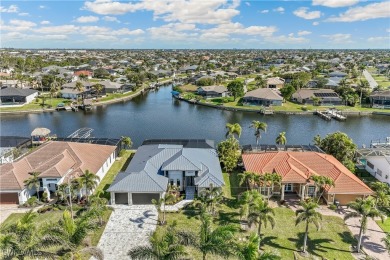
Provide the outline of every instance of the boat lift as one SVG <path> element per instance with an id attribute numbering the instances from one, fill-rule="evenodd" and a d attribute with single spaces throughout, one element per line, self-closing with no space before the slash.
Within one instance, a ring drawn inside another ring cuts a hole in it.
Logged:
<path id="1" fill-rule="evenodd" d="M 90 137 L 92 131 L 94 131 L 94 129 L 90 128 L 81 128 L 77 130 L 67 137 L 70 138 L 86 138 Z"/>

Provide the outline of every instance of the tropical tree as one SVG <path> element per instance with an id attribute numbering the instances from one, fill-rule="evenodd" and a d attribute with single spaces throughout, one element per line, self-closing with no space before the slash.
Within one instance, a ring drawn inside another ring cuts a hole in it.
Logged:
<path id="1" fill-rule="evenodd" d="M 218 202 L 221 201 L 222 197 L 222 191 L 220 187 L 217 187 L 211 184 L 210 184 L 209 188 L 205 189 L 203 189 L 200 193 L 200 194 L 199 198 L 201 202 L 206 204 L 207 208 L 209 208 L 209 212 L 213 215 L 215 215 L 215 207 Z"/>
<path id="2" fill-rule="evenodd" d="M 57 81 L 55 77 L 54 80 L 51 82 L 49 92 L 50 92 L 51 104 L 52 102 L 52 98 L 55 96 L 57 96 L 58 91 L 61 85 L 60 82 Z"/>
<path id="3" fill-rule="evenodd" d="M 386 233 L 386 237 L 381 240 L 385 245 L 385 247 L 389 254 L 390 254 L 390 233 Z"/>
<path id="4" fill-rule="evenodd" d="M 223 165 L 224 170 L 228 172 L 231 172 L 237 165 L 238 160 L 240 155 L 239 150 L 239 144 L 238 142 L 235 138 L 231 137 L 226 140 L 221 142 L 217 145 L 217 149 L 220 161 Z"/>
<path id="5" fill-rule="evenodd" d="M 249 213 L 249 210 L 250 206 L 258 200 L 262 200 L 263 198 L 259 191 L 258 191 L 254 189 L 253 190 L 249 190 L 242 193 L 238 201 L 240 206 L 240 215 L 241 219 L 243 217 L 247 218 Z"/>
<path id="6" fill-rule="evenodd" d="M 226 138 L 231 137 L 236 137 L 233 135 L 237 135 L 238 139 L 240 137 L 242 130 L 240 124 L 236 123 L 233 124 L 227 123 L 225 129 L 226 127 L 227 131 L 225 135 Z"/>
<path id="7" fill-rule="evenodd" d="M 88 205 L 89 206 L 88 210 L 90 211 L 90 214 L 98 218 L 101 227 L 102 225 L 103 227 L 103 217 L 108 208 L 107 203 L 108 205 L 108 200 L 105 198 L 101 197 L 100 198 L 98 194 L 90 196 L 90 197 Z"/>
<path id="8" fill-rule="evenodd" d="M 365 199 L 361 198 L 358 198 L 354 201 L 349 203 L 348 206 L 355 211 L 348 213 L 344 216 L 344 220 L 346 220 L 350 218 L 359 217 L 360 219 L 360 226 L 358 238 L 357 252 L 360 253 L 363 234 L 366 232 L 367 226 L 368 218 L 372 218 L 374 221 L 374 218 L 381 218 L 382 222 L 384 221 L 384 216 L 375 206 L 375 201 L 370 198 Z"/>
<path id="9" fill-rule="evenodd" d="M 269 206 L 268 201 L 267 201 L 263 199 L 256 199 L 250 206 L 249 208 L 248 221 L 250 227 L 254 222 L 258 227 L 258 236 L 261 237 L 261 229 L 264 224 L 265 229 L 266 228 L 268 223 L 271 223 L 270 224 L 273 229 L 275 225 L 274 210 Z M 260 243 L 259 246 L 260 248 Z"/>
<path id="10" fill-rule="evenodd" d="M 80 181 L 83 185 L 83 186 L 86 190 L 86 199 L 88 202 L 89 195 L 92 190 L 96 188 L 100 180 L 100 177 L 93 173 L 88 170 L 86 170 L 83 175 L 82 175 L 79 177 Z"/>
<path id="11" fill-rule="evenodd" d="M 347 134 L 340 132 L 336 132 L 331 134 L 327 134 L 326 137 L 319 141 L 317 138 L 317 142 L 320 143 L 319 147 L 325 152 L 333 156 L 351 171 L 354 172 L 355 168 L 355 165 L 353 161 L 357 147 L 353 142 L 352 138 L 349 138 Z"/>
<path id="12" fill-rule="evenodd" d="M 104 87 L 102 84 L 98 83 L 92 86 L 92 87 L 95 91 L 97 96 L 103 91 Z"/>
<path id="13" fill-rule="evenodd" d="M 233 95 L 235 101 L 237 97 L 240 97 L 244 95 L 244 85 L 241 81 L 237 80 L 233 80 L 235 81 L 230 82 L 227 86 L 228 91 Z"/>
<path id="14" fill-rule="evenodd" d="M 171 226 L 162 232 L 155 232 L 151 235 L 150 240 L 150 246 L 139 246 L 132 249 L 127 253 L 132 259 L 139 260 L 170 260 L 181 259 L 187 255 L 183 242 L 180 238 L 181 238 L 178 233 L 174 228 L 174 226 Z"/>
<path id="15" fill-rule="evenodd" d="M 384 207 L 389 206 L 390 202 L 390 189 L 387 183 L 385 183 L 377 181 L 378 182 L 375 182 L 370 185 L 373 190 L 374 190 L 375 194 L 374 193 L 375 201 L 375 205 L 380 207 Z"/>
<path id="16" fill-rule="evenodd" d="M 124 136 L 122 136 L 121 139 L 123 145 L 128 149 L 130 149 L 133 144 L 133 143 L 130 137 Z"/>
<path id="17" fill-rule="evenodd" d="M 306 226 L 305 231 L 303 248 L 302 252 L 306 253 L 307 244 L 309 228 L 309 224 L 314 224 L 318 231 L 321 227 L 320 220 L 322 220 L 322 216 L 321 213 L 320 213 L 315 210 L 319 207 L 318 204 L 309 199 L 310 200 L 304 201 L 303 200 L 300 204 L 303 208 L 296 211 L 296 225 L 300 224 L 301 223 L 305 223 Z"/>
<path id="18" fill-rule="evenodd" d="M 239 259 L 246 260 L 258 260 L 259 256 L 259 253 L 258 246 L 260 243 L 260 237 L 255 233 L 251 233 L 247 240 L 243 242 L 237 243 L 235 252 Z"/>
<path id="19" fill-rule="evenodd" d="M 281 87 L 280 92 L 282 96 L 284 99 L 285 100 L 289 100 L 294 93 L 296 92 L 296 90 L 292 84 L 287 84 L 282 88 Z"/>
<path id="20" fill-rule="evenodd" d="M 73 89 L 81 93 L 82 100 L 83 98 L 84 100 L 84 96 L 83 93 L 85 89 L 85 88 L 84 84 L 80 81 L 77 81 Z M 78 77 L 82 77 L 80 76 L 85 74 L 82 74 Z"/>
<path id="21" fill-rule="evenodd" d="M 152 204 L 155 205 L 156 208 L 158 212 L 158 221 L 160 225 L 164 225 L 166 221 L 166 214 L 165 205 L 174 199 L 174 196 L 170 193 L 167 192 L 164 197 L 162 197 L 159 199 L 158 200 L 152 199 Z M 162 219 L 160 219 L 160 217 L 162 214 Z"/>
<path id="22" fill-rule="evenodd" d="M 287 139 L 285 135 L 287 133 L 285 132 L 281 132 L 277 137 L 275 141 L 277 143 L 275 144 L 281 145 L 285 145 L 287 143 Z"/>
<path id="23" fill-rule="evenodd" d="M 262 187 L 266 187 L 267 189 L 267 198 L 269 201 L 270 194 L 270 190 L 273 189 L 274 185 L 277 184 L 281 188 L 282 176 L 275 172 L 273 173 L 266 173 L 262 175 L 261 174 L 262 178 L 260 180 L 260 186 Z"/>
<path id="24" fill-rule="evenodd" d="M 62 241 L 54 238 L 48 234 L 44 232 L 44 229 L 39 228 L 34 221 L 38 214 L 31 210 L 26 213 L 14 224 L 2 228 L 0 236 L 0 249 L 3 259 L 36 259 L 40 258 L 45 259 L 55 259 L 56 255 L 50 251 L 50 247 L 61 245 Z"/>
<path id="25" fill-rule="evenodd" d="M 323 196 L 326 187 L 334 187 L 335 185 L 335 183 L 333 179 L 329 177 L 325 176 L 316 175 L 312 175 L 310 179 L 314 181 L 316 187 L 315 192 L 316 197 L 319 190 L 321 192 L 317 199 L 317 203 L 319 203 L 322 196 Z"/>
<path id="26" fill-rule="evenodd" d="M 256 145 L 258 145 L 259 140 L 261 137 L 261 131 L 262 131 L 266 132 L 267 126 L 267 124 L 266 123 L 255 120 L 253 120 L 250 126 L 250 127 L 255 129 L 255 134 L 254 134 L 256 138 Z"/>
<path id="27" fill-rule="evenodd" d="M 40 199 L 39 196 L 40 183 L 40 179 L 39 178 L 40 172 L 30 172 L 32 173 L 28 173 L 32 176 L 30 177 L 24 181 L 24 184 L 30 189 L 36 188 L 35 189 L 37 194 L 38 200 Z"/>
<path id="28" fill-rule="evenodd" d="M 239 179 L 239 185 L 241 186 L 245 183 L 248 191 L 252 184 L 253 185 L 257 174 L 253 172 L 245 171 L 243 173 L 239 173 L 238 175 Z"/>
<path id="29" fill-rule="evenodd" d="M 200 218 L 201 223 L 199 232 L 198 239 L 189 239 L 189 244 L 193 246 L 202 252 L 203 260 L 209 259 L 206 256 L 210 254 L 218 255 L 223 257 L 227 257 L 233 254 L 234 244 L 235 246 L 234 235 L 236 228 L 232 225 L 228 225 L 220 226 L 213 228 L 212 222 L 212 218 L 209 214 L 205 213 L 201 213 Z M 187 237 L 193 237 L 190 232 L 188 235 L 183 232 L 181 233 Z"/>

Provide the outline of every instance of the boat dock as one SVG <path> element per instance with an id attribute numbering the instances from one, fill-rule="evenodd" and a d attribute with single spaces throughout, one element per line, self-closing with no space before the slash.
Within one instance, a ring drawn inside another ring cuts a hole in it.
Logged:
<path id="1" fill-rule="evenodd" d="M 339 121 L 345 121 L 346 119 L 346 117 L 341 114 L 341 112 L 335 109 L 328 109 L 326 113 L 330 115 L 330 117 L 331 117 Z"/>
<path id="2" fill-rule="evenodd" d="M 323 119 L 329 121 L 331 120 L 331 116 L 330 116 L 325 112 L 316 110 L 314 114 L 317 115 Z"/>

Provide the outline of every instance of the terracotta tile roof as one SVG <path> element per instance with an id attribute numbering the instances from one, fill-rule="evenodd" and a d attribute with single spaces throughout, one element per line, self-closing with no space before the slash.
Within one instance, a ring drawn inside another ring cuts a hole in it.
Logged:
<path id="1" fill-rule="evenodd" d="M 244 164 L 246 170 L 262 174 L 274 172 L 281 174 L 283 183 L 306 183 L 313 174 L 325 176 L 332 178 L 335 182 L 335 187 L 328 187 L 327 189 L 329 193 L 341 194 L 372 194 L 372 190 L 337 160 L 333 156 L 325 154 L 313 152 L 270 152 L 268 153 L 244 153 L 242 156 Z"/>
<path id="2" fill-rule="evenodd" d="M 41 172 L 40 177 L 46 177 L 61 178 L 67 174 L 71 175 L 80 176 L 87 169 L 94 173 L 98 171 L 109 157 L 115 150 L 116 146 L 101 145 L 84 143 L 66 142 L 57 142 L 51 141 L 41 146 L 36 150 L 14 163 L 0 165 L 0 191 L 7 190 L 22 190 L 24 187 L 24 181 L 30 177 L 29 172 Z"/>

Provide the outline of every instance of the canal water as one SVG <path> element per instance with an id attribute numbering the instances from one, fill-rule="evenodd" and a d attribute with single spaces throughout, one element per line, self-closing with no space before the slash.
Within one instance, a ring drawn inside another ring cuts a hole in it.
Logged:
<path id="1" fill-rule="evenodd" d="M 313 143 L 313 137 L 318 134 L 322 136 L 337 131 L 345 132 L 360 146 L 364 144 L 369 145 L 371 140 L 382 139 L 390 135 L 390 116 L 349 116 L 345 122 L 331 121 L 325 121 L 314 115 L 262 115 L 255 113 L 225 111 L 206 107 L 189 104 L 185 102 L 172 99 L 170 92 L 171 87 L 164 87 L 155 92 L 150 92 L 129 101 L 102 106 L 95 107 L 92 112 L 65 112 L 67 111 L 44 113 L 12 115 L 1 115 L 0 122 L 0 135 L 8 135 L 29 136 L 33 129 L 37 127 L 46 127 L 59 137 L 66 137 L 79 128 L 86 127 L 94 129 L 92 133 L 93 137 L 103 137 L 118 138 L 122 136 L 131 136 L 135 147 L 139 146 L 144 139 L 161 138 L 204 138 L 219 141 L 225 138 L 225 123 L 239 123 L 242 127 L 241 144 L 255 144 L 254 130 L 249 127 L 252 120 L 264 121 L 268 124 L 267 132 L 262 135 L 260 143 L 269 144 L 274 144 L 276 136 L 281 132 L 285 130 L 288 144 L 308 144 Z"/>

